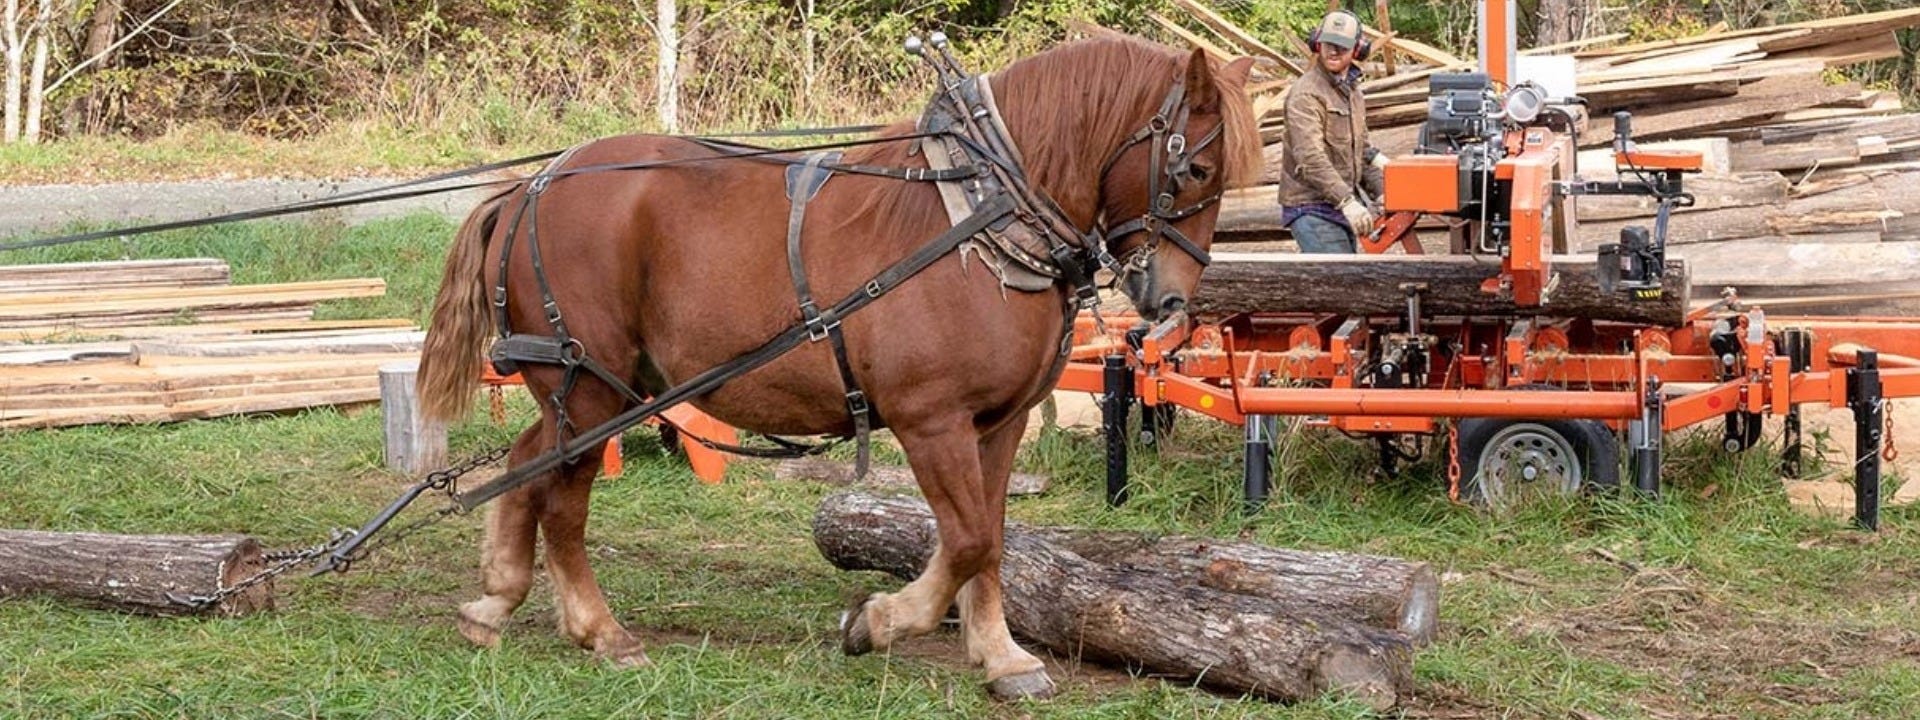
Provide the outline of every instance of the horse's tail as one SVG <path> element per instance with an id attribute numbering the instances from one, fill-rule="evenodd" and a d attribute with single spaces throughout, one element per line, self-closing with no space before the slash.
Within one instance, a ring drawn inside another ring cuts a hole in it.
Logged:
<path id="1" fill-rule="evenodd" d="M 485 287 L 484 266 L 488 241 L 493 233 L 501 209 L 513 190 L 509 189 L 482 201 L 467 217 L 457 233 L 447 260 L 420 360 L 415 392 L 427 418 L 453 422 L 467 415 L 472 405 L 474 388 L 478 384 L 482 351 L 481 345 L 490 330 L 490 308 Z"/>

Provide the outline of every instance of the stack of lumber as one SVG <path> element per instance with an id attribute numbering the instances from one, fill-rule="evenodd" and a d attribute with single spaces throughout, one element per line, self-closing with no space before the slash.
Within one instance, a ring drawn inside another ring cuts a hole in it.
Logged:
<path id="1" fill-rule="evenodd" d="M 1690 263 L 1694 298 L 1710 301 L 1731 285 L 1746 299 L 1795 300 L 1768 304 L 1801 312 L 1920 312 L 1914 290 L 1920 287 L 1920 114 L 1904 114 L 1897 93 L 1830 81 L 1832 69 L 1903 56 L 1895 31 L 1920 27 L 1920 7 L 1743 30 L 1716 28 L 1696 37 L 1621 45 L 1621 34 L 1592 38 L 1562 46 L 1522 50 L 1522 56 L 1572 53 L 1580 95 L 1589 101 L 1589 122 L 1579 137 L 1581 175 L 1592 180 L 1617 177 L 1610 151 L 1615 110 L 1632 112 L 1635 139 L 1645 147 L 1679 147 L 1704 151 L 1708 172 L 1687 180 L 1697 204 L 1674 214 L 1669 231 L 1673 255 Z M 1474 61 L 1396 37 L 1391 44 L 1404 61 L 1392 75 L 1373 65 L 1366 83 L 1373 143 L 1393 156 L 1411 152 L 1426 112 L 1427 81 L 1436 71 L 1473 69 Z M 1269 184 L 1228 193 L 1215 242 L 1271 242 L 1291 239 L 1278 223 L 1277 188 Z M 1588 197 L 1577 200 L 1577 252 L 1617 239 L 1623 226 L 1652 224 L 1655 206 L 1646 199 Z M 1266 182 L 1277 182 L 1283 132 L 1279 108 L 1283 82 L 1254 88 L 1268 144 Z M 1192 24 L 1212 29 L 1223 21 L 1193 0 L 1180 0 Z M 1264 55 L 1224 30 L 1211 36 L 1222 53 Z M 1436 221 L 1421 226 L 1430 251 L 1443 236 Z"/>
<path id="2" fill-rule="evenodd" d="M 313 321 L 316 302 L 383 295 L 385 283 L 379 278 L 230 286 L 228 265 L 214 259 L 0 266 L 0 428 L 26 428 L 105 423 L 147 423 L 378 401 L 378 367 L 416 357 L 424 335 L 407 320 Z"/>

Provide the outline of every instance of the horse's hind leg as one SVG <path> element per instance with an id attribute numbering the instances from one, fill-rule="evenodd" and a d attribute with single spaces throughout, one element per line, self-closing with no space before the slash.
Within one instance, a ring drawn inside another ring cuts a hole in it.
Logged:
<path id="1" fill-rule="evenodd" d="M 999 699 L 1043 698 L 1053 694 L 1055 687 L 1041 661 L 1014 642 L 1005 620 L 1001 574 L 1006 488 L 1026 421 L 1026 413 L 1020 413 L 1015 419 L 983 437 L 979 445 L 984 490 L 989 517 L 984 522 L 991 534 L 991 552 L 984 567 L 960 590 L 958 600 L 962 621 L 963 640 L 970 660 L 984 666 L 990 692 Z"/>
<path id="2" fill-rule="evenodd" d="M 461 634 L 476 645 L 491 647 L 498 646 L 502 627 L 511 614 L 524 602 L 533 582 L 534 545 L 536 532 L 534 506 L 538 498 L 530 487 L 522 487 L 499 497 L 488 511 L 481 565 L 484 597 L 461 606 L 458 617 L 458 627 Z M 513 467 L 530 459 L 541 451 L 546 425 L 537 422 L 521 434 L 510 453 L 508 466 Z"/>
<path id="3" fill-rule="evenodd" d="M 539 524 L 546 542 L 548 571 L 553 581 L 560 630 L 581 646 L 619 665 L 638 666 L 649 664 L 643 645 L 613 618 L 589 563 L 584 541 L 590 491 L 601 464 L 601 451 L 597 448 L 583 455 L 577 463 L 562 468 L 552 484 L 546 487 L 547 495 L 539 516 Z"/>

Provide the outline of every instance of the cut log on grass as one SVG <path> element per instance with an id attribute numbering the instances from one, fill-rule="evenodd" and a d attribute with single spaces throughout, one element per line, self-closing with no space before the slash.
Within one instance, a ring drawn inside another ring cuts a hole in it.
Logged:
<path id="1" fill-rule="evenodd" d="M 878 465 L 870 466 L 867 477 L 856 481 L 852 464 L 816 457 L 784 459 L 774 466 L 774 479 L 781 481 L 802 480 L 820 482 L 836 486 L 860 485 L 881 488 L 918 489 L 917 481 L 910 467 Z M 1051 483 L 1047 476 L 1015 472 L 1010 476 L 1006 495 L 1015 496 L 1044 494 Z"/>
<path id="2" fill-rule="evenodd" d="M 1392 707 L 1410 691 L 1412 647 L 1404 633 L 1373 628 L 1267 598 L 1208 587 L 1169 572 L 1095 563 L 1036 534 L 1011 527 L 1006 535 L 1002 562 L 1005 615 L 1012 631 L 1064 655 L 1130 664 L 1153 674 L 1194 678 L 1205 687 L 1285 701 L 1307 700 L 1329 692 L 1346 693 L 1379 711 Z M 843 570 L 880 570 L 907 578 L 917 573 L 934 547 L 934 521 L 925 504 L 919 500 L 841 493 L 826 498 L 814 520 L 815 542 L 825 557 Z"/>
<path id="3" fill-rule="evenodd" d="M 246 536 L 121 535 L 0 529 L 0 597 L 46 595 L 110 609 L 149 615 L 213 614 L 233 617 L 273 608 L 272 581 L 263 582 L 212 607 L 196 608 L 177 599 L 210 595 L 266 568 L 259 542 Z"/>
<path id="4" fill-rule="evenodd" d="M 1273 600 L 1281 606 L 1309 609 L 1313 613 L 1373 627 L 1404 632 L 1415 645 L 1429 644 L 1435 634 L 1440 591 L 1437 577 L 1427 564 L 1387 557 L 1350 553 L 1305 551 L 1195 537 L 1154 537 L 1131 532 L 1052 528 L 1020 528 L 1094 563 L 1163 574 L 1178 581 Z"/>
<path id="5" fill-rule="evenodd" d="M 1620 292 L 1606 293 L 1599 288 L 1594 255 L 1553 257 L 1553 266 L 1560 279 L 1545 308 L 1520 308 L 1507 299 L 1483 292 L 1481 283 L 1499 276 L 1501 265 L 1497 257 L 1441 256 L 1337 256 L 1266 253 L 1218 253 L 1204 274 L 1192 304 L 1194 315 L 1211 318 L 1242 312 L 1306 312 L 1396 316 L 1406 313 L 1405 283 L 1425 284 L 1420 306 L 1425 315 L 1522 316 L 1539 314 L 1679 326 L 1685 318 L 1690 287 L 1686 265 L 1670 258 L 1666 271 L 1667 296 L 1659 300 L 1635 300 Z"/>

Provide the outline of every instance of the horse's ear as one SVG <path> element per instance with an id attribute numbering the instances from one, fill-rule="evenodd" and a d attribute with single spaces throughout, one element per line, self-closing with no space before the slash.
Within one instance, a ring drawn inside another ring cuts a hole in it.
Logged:
<path id="1" fill-rule="evenodd" d="M 1243 87 L 1249 76 L 1254 59 L 1250 57 L 1241 57 L 1216 70 L 1203 50 L 1196 48 L 1187 61 L 1186 83 L 1192 108 L 1204 112 L 1216 110 L 1219 102 L 1218 86 L 1233 88 Z"/>
<path id="2" fill-rule="evenodd" d="M 1187 60 L 1185 83 L 1189 105 L 1195 110 L 1206 112 L 1216 108 L 1219 99 L 1213 76 L 1213 71 L 1209 58 L 1201 48 L 1196 47 Z"/>

